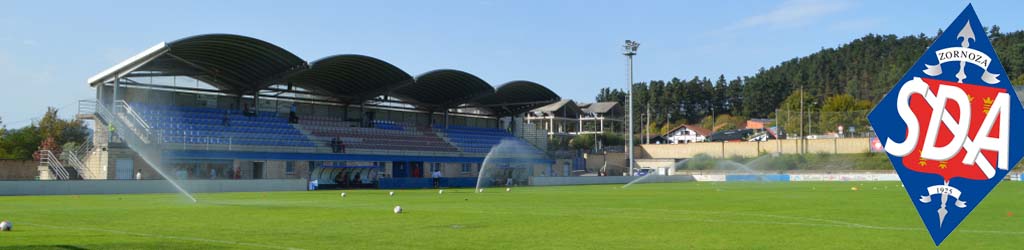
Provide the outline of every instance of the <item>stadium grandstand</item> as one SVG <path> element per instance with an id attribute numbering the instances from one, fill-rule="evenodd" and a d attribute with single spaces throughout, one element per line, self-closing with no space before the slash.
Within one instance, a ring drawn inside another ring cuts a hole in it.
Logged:
<path id="1" fill-rule="evenodd" d="M 94 120 L 93 144 L 59 157 L 50 155 L 49 172 L 40 176 L 45 179 L 162 179 L 153 166 L 178 179 L 223 179 L 310 178 L 324 187 L 429 187 L 432 172 L 440 171 L 448 186 L 468 186 L 473 184 L 482 162 L 493 146 L 506 142 L 519 145 L 542 157 L 525 162 L 508 162 L 519 166 L 518 176 L 546 175 L 563 176 L 579 170 L 579 159 L 561 159 L 547 152 L 547 131 L 524 121 L 523 113 L 560 101 L 560 97 L 541 84 L 524 80 L 511 81 L 494 87 L 486 81 L 469 73 L 452 69 L 439 69 L 413 76 L 392 64 L 369 56 L 350 54 L 336 55 L 309 62 L 278 46 L 255 38 L 228 34 L 206 34 L 160 43 L 88 79 L 88 84 L 96 90 L 96 99 L 79 101 L 79 118 Z"/>

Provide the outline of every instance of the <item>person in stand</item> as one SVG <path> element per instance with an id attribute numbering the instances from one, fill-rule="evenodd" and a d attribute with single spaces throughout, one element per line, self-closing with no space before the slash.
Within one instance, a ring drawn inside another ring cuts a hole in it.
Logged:
<path id="1" fill-rule="evenodd" d="M 247 103 L 244 107 L 243 114 L 248 117 L 252 117 L 256 116 L 256 112 L 249 107 L 251 106 Z"/>
<path id="2" fill-rule="evenodd" d="M 142 180 L 142 175 L 141 168 L 139 171 L 138 169 L 135 175 L 135 180 Z"/>
<path id="3" fill-rule="evenodd" d="M 297 109 L 295 103 L 291 104 L 289 115 L 289 123 L 296 124 L 294 123 L 298 123 L 298 118 L 296 113 Z"/>
<path id="4" fill-rule="evenodd" d="M 357 172 L 354 176 L 352 180 L 352 183 L 357 186 L 361 183 L 360 173 Z"/>
<path id="5" fill-rule="evenodd" d="M 330 145 L 333 153 L 337 153 L 339 152 L 338 145 L 338 141 L 337 137 L 335 137 L 331 139 Z"/>
<path id="6" fill-rule="evenodd" d="M 226 127 L 230 127 L 230 120 L 228 112 L 225 112 L 222 119 L 222 125 Z"/>
<path id="7" fill-rule="evenodd" d="M 210 179 L 212 180 L 216 179 L 217 173 L 215 168 L 210 168 Z"/>
<path id="8" fill-rule="evenodd" d="M 108 132 L 109 137 L 108 139 L 108 143 L 113 142 L 115 135 L 115 128 L 112 123 L 108 123 Z"/>
<path id="9" fill-rule="evenodd" d="M 439 169 L 435 169 L 432 173 L 431 175 L 433 183 L 433 187 L 435 188 L 439 188 L 439 182 L 442 175 Z"/>

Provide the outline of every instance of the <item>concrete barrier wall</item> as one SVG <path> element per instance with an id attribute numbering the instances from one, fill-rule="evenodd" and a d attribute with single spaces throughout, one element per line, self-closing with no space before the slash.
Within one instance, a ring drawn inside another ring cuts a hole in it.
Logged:
<path id="1" fill-rule="evenodd" d="M 790 181 L 790 175 L 780 174 L 768 174 L 764 175 L 744 174 L 740 174 L 736 175 L 725 175 L 725 181 L 730 182 L 786 182 Z"/>
<path id="2" fill-rule="evenodd" d="M 38 175 L 38 169 L 39 162 L 31 160 L 14 160 L 0 159 L 0 180 L 35 180 Z"/>
<path id="3" fill-rule="evenodd" d="M 791 181 L 795 182 L 800 181 L 899 181 L 898 175 L 894 173 L 803 173 L 801 174 L 777 174 L 755 175 L 708 174 L 700 174 L 692 175 L 697 181 L 706 182 L 739 181 Z"/>
<path id="4" fill-rule="evenodd" d="M 791 175 L 791 180 L 794 181 L 900 181 L 899 176 L 894 173 L 889 174 L 795 174 Z"/>
<path id="5" fill-rule="evenodd" d="M 772 140 L 764 142 L 709 142 L 682 144 L 649 144 L 639 145 L 636 150 L 638 158 L 691 158 L 699 154 L 705 154 L 717 158 L 722 158 L 735 156 L 748 157 L 756 157 L 763 153 L 779 152 L 780 147 L 782 153 L 793 153 L 798 152 L 800 145 L 800 140 Z M 812 153 L 847 154 L 868 152 L 869 148 L 869 138 L 843 138 L 841 139 L 825 139 L 807 140 L 807 152 Z"/>
<path id="6" fill-rule="evenodd" d="M 593 176 L 586 176 L 584 177 L 530 177 L 529 181 L 531 186 L 575 185 L 613 184 L 625 184 L 642 177 L 634 176 L 603 176 L 599 177 Z M 694 181 L 696 180 L 690 175 L 674 175 L 670 176 L 651 176 L 644 180 L 643 183 L 685 182 Z"/>
<path id="7" fill-rule="evenodd" d="M 86 194 L 132 194 L 155 193 L 173 193 L 178 191 L 167 181 L 163 180 L 83 180 L 79 181 L 0 181 L 0 196 L 17 195 L 63 195 Z M 306 179 L 264 179 L 262 180 L 187 180 L 179 182 L 185 190 L 194 193 L 227 192 L 254 192 L 277 191 L 299 191 L 306 190 Z"/>

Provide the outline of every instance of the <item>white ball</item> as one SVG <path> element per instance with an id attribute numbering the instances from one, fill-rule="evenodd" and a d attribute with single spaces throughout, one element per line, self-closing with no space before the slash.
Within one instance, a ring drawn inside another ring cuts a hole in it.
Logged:
<path id="1" fill-rule="evenodd" d="M 342 197 L 346 197 L 347 194 L 344 192 L 343 192 L 339 195 Z"/>
<path id="2" fill-rule="evenodd" d="M 394 193 L 392 190 L 390 193 L 389 191 L 389 196 L 393 196 L 394 194 Z"/>
<path id="3" fill-rule="evenodd" d="M 484 192 L 484 189 L 482 188 L 477 191 L 479 192 Z"/>
<path id="4" fill-rule="evenodd" d="M 506 188 L 506 192 L 510 192 L 512 190 L 510 188 Z"/>
<path id="5" fill-rule="evenodd" d="M 440 190 L 439 189 L 438 194 L 443 194 L 444 190 Z"/>
<path id="6" fill-rule="evenodd" d="M 398 214 L 402 213 L 403 209 L 402 210 L 401 206 L 395 206 L 393 210 L 395 214 Z"/>
<path id="7" fill-rule="evenodd" d="M 11 231 L 12 229 L 12 223 L 8 221 L 3 221 L 1 222 L 0 223 L 0 231 Z"/>

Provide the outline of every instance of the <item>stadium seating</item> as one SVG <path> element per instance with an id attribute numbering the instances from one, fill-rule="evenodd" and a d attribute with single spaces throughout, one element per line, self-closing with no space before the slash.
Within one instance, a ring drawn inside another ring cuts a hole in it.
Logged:
<path id="1" fill-rule="evenodd" d="M 235 145 L 258 146 L 303 147 L 312 147 L 316 145 L 297 129 L 287 122 L 287 118 L 278 116 L 272 112 L 260 112 L 255 116 L 244 116 L 241 111 L 199 107 L 170 106 L 139 103 L 131 103 L 131 107 L 157 132 L 164 143 L 185 144 Z"/>
<path id="2" fill-rule="evenodd" d="M 525 142 L 504 130 L 493 128 L 485 128 L 461 126 L 448 126 L 448 129 L 441 126 L 434 127 L 443 134 L 450 142 L 458 147 L 462 152 L 473 153 L 488 153 L 494 146 L 499 144 L 503 140 L 515 140 Z"/>
<path id="3" fill-rule="evenodd" d="M 298 147 L 317 147 L 320 152 L 332 152 L 331 141 L 340 139 L 346 151 L 378 152 L 386 150 L 422 152 L 463 153 L 486 154 L 503 140 L 522 140 L 501 129 L 458 126 L 440 127 L 419 126 L 384 120 L 372 120 L 369 127 L 361 126 L 360 122 L 346 121 L 338 117 L 322 116 L 301 116 L 297 124 L 289 124 L 287 118 L 272 112 L 259 112 L 257 116 L 246 116 L 239 110 L 132 103 L 131 107 L 157 132 L 164 143 L 187 144 Z"/>
<path id="4" fill-rule="evenodd" d="M 372 121 L 372 127 L 362 127 L 358 122 L 344 121 L 337 117 L 315 116 L 302 116 L 299 121 L 299 127 L 304 130 L 309 131 L 318 143 L 328 147 L 333 139 L 339 139 L 344 145 L 345 149 L 388 150 L 419 151 L 448 152 L 459 152 L 456 148 L 439 137 L 428 127 L 411 126 L 391 121 L 381 120 Z"/>

